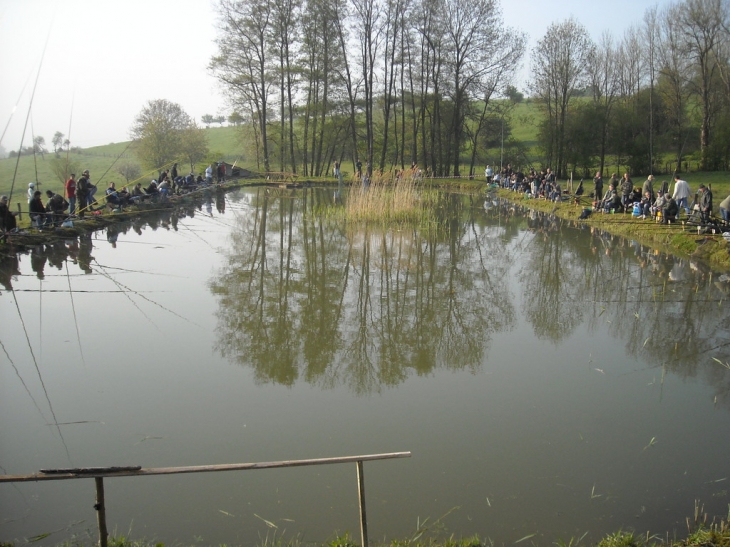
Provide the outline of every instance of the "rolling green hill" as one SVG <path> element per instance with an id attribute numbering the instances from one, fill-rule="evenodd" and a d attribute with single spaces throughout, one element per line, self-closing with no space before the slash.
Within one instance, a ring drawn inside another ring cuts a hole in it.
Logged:
<path id="1" fill-rule="evenodd" d="M 27 201 L 26 194 L 29 182 L 41 182 L 40 189 L 44 192 L 49 189 L 60 194 L 63 188 L 63 181 L 55 175 L 52 167 L 55 162 L 69 163 L 78 177 L 84 169 L 89 169 L 93 183 L 101 182 L 100 191 L 107 187 L 110 182 L 115 182 L 118 186 L 126 184 L 125 179 L 117 172 L 117 168 L 126 163 L 139 164 L 132 144 L 128 141 L 83 149 L 77 152 L 61 153 L 59 158 L 53 152 L 42 155 L 26 156 L 8 158 L 0 160 L 0 194 L 11 196 L 11 209 L 17 211 L 17 203 L 21 204 L 23 211 L 27 210 Z M 236 127 L 206 128 L 212 158 L 218 159 L 222 158 L 231 163 L 238 160 L 237 165 L 248 168 L 255 167 L 255 162 L 246 162 L 241 156 Z M 141 181 L 146 183 L 157 176 L 157 170 L 147 172 L 143 168 Z M 205 166 L 197 165 L 197 170 L 202 170 Z M 188 167 L 182 164 L 181 170 L 185 171 Z"/>

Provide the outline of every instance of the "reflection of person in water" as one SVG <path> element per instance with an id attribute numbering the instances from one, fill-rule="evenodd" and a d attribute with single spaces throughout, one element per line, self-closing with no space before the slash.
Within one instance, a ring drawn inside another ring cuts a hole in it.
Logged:
<path id="1" fill-rule="evenodd" d="M 119 231 L 117 227 L 113 226 L 109 226 L 107 229 L 107 241 L 111 244 L 113 248 L 116 248 L 116 244 L 119 236 Z"/>
<path id="2" fill-rule="evenodd" d="M 91 253 L 92 247 L 93 249 L 92 237 L 90 233 L 80 235 L 79 240 L 78 262 L 80 269 L 87 274 L 91 274 L 92 272 L 90 265 L 92 258 Z"/>
<path id="3" fill-rule="evenodd" d="M 216 208 L 219 214 L 225 214 L 225 192 L 220 188 L 216 188 Z"/>
<path id="4" fill-rule="evenodd" d="M 12 283 L 12 277 L 20 275 L 19 266 L 19 260 L 17 254 L 13 253 L 13 254 L 2 256 L 0 259 L 0 283 L 6 290 L 11 291 L 13 290 Z"/>
<path id="5" fill-rule="evenodd" d="M 48 260 L 49 264 L 61 270 L 67 257 L 67 251 L 66 247 L 64 243 L 59 241 L 60 242 L 55 242 L 47 246 Z"/>
<path id="6" fill-rule="evenodd" d="M 38 246 L 31 249 L 31 253 L 30 257 L 32 270 L 35 272 L 38 279 L 44 279 L 44 269 L 47 261 L 47 257 L 46 253 L 45 246 L 41 244 Z"/>

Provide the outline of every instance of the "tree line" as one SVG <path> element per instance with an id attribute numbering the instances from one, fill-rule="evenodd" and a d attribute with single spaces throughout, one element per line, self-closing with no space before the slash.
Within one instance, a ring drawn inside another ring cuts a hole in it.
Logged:
<path id="1" fill-rule="evenodd" d="M 209 64 L 254 144 L 253 153 L 265 171 L 276 168 L 316 176 L 326 173 L 333 161 L 362 161 L 371 169 L 403 168 L 413 162 L 435 175 L 461 175 L 466 164 L 470 174 L 488 147 L 498 146 L 510 130 L 510 99 L 516 91 L 512 83 L 525 51 L 524 33 L 505 26 L 497 0 L 219 0 L 218 52 Z M 615 163 L 635 173 L 680 169 L 689 158 L 706 170 L 728 168 L 730 157 L 730 67 L 730 11 L 727 0 L 684 0 L 662 8 L 652 7 L 618 39 L 607 31 L 596 43 L 575 19 L 550 24 L 532 52 L 526 89 L 540 108 L 536 131 L 538 163 L 552 167 L 561 176 L 572 170 L 587 172 Z M 512 162 L 529 162 L 523 145 Z"/>
<path id="2" fill-rule="evenodd" d="M 525 51 L 525 37 L 504 25 L 497 0 L 219 0 L 218 52 L 209 65 L 235 110 L 245 119 L 255 146 L 255 154 L 265 172 L 275 168 L 315 176 L 325 174 L 334 161 L 363 162 L 367 170 L 410 166 L 413 162 L 436 175 L 460 175 L 465 161 L 473 168 L 475 157 L 464 160 L 466 152 L 477 149 L 497 105 L 495 100 L 510 82 Z"/>
<path id="3" fill-rule="evenodd" d="M 662 8 L 652 7 L 646 11 L 642 20 L 629 28 L 619 40 L 605 32 L 597 44 L 592 41 L 584 27 L 572 19 L 551 25 L 532 53 L 531 73 L 528 87 L 543 112 L 538 134 L 545 161 L 563 175 L 570 169 L 587 172 L 593 167 L 603 171 L 610 155 L 617 165 L 627 166 L 630 171 L 645 174 L 668 169 L 679 172 L 688 158 L 696 161 L 702 170 L 727 169 L 730 162 L 730 42 L 730 6 L 726 0 L 684 0 Z"/>

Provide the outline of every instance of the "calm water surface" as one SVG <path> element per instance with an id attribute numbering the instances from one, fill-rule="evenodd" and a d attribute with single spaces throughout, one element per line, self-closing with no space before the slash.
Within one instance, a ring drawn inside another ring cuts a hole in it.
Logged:
<path id="1" fill-rule="evenodd" d="M 507 546 L 530 534 L 538 544 L 584 536 L 591 541 L 620 528 L 659 534 L 683 535 L 697 499 L 711 517 L 727 517 L 730 481 L 730 369 L 717 362 L 730 363 L 729 278 L 633 243 L 478 197 L 443 194 L 436 199 L 437 220 L 431 226 L 385 231 L 380 226 L 358 227 L 333 220 L 330 191 L 282 192 L 251 189 L 209 201 L 201 208 L 159 218 L 4 258 L 0 264 L 0 473 L 25 474 L 44 468 L 139 465 L 149 467 L 234 463 L 411 451 L 413 458 L 364 464 L 370 535 L 375 540 L 411 537 L 426 518 L 434 534 L 478 535 Z M 321 542 L 350 531 L 359 542 L 355 465 L 105 480 L 109 526 L 115 534 L 175 544 L 255 544 L 271 537 Z M 43 545 L 74 538 L 89 544 L 96 535 L 93 480 L 0 485 L 0 540 L 23 544 L 42 533 Z"/>

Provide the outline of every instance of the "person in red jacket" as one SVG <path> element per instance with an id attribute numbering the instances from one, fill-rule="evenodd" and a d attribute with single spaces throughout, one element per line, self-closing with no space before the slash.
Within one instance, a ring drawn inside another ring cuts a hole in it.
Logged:
<path id="1" fill-rule="evenodd" d="M 69 214 L 71 215 L 75 214 L 76 198 L 76 182 L 75 177 L 76 175 L 72 173 L 69 178 L 65 183 L 65 187 L 67 199 L 69 204 Z"/>

